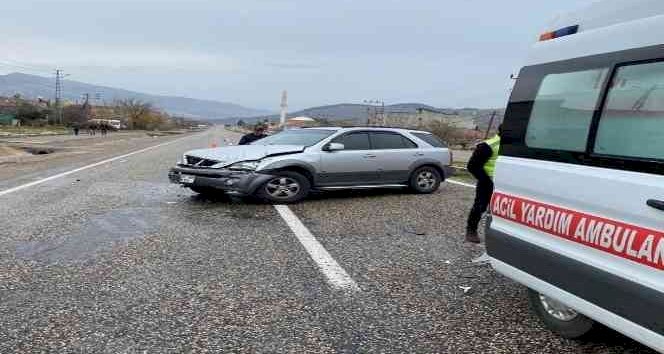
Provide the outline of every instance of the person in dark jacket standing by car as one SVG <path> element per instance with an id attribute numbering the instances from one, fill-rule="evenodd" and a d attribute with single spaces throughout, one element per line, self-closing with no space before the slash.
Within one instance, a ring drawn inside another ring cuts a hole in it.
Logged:
<path id="1" fill-rule="evenodd" d="M 241 139 L 238 145 L 247 145 L 253 142 L 261 139 L 266 137 L 265 130 L 265 126 L 261 125 L 262 124 L 258 124 L 254 127 L 254 131 L 251 133 L 244 135 Z"/>
<path id="2" fill-rule="evenodd" d="M 478 235 L 478 228 L 483 214 L 488 208 L 494 188 L 493 180 L 496 161 L 499 155 L 499 151 L 502 132 L 502 125 L 499 126 L 497 135 L 477 145 L 467 165 L 467 169 L 477 180 L 474 203 L 467 221 L 466 242 L 475 243 L 481 243 L 480 239 Z"/>

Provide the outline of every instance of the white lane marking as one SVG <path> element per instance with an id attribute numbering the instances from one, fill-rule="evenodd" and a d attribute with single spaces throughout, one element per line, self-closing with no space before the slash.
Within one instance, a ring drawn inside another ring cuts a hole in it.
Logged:
<path id="1" fill-rule="evenodd" d="M 470 188 L 476 188 L 476 186 L 471 184 L 454 180 L 451 179 L 447 179 L 446 182 L 453 184 L 462 186 Z"/>
<path id="2" fill-rule="evenodd" d="M 485 250 L 479 257 L 472 259 L 472 263 L 486 264 L 490 263 L 490 258 Z"/>
<path id="3" fill-rule="evenodd" d="M 318 266 L 323 274 L 326 276 L 328 281 L 333 288 L 341 290 L 354 291 L 359 291 L 360 289 L 356 282 L 347 273 L 332 257 L 322 245 L 311 233 L 295 214 L 285 205 L 275 205 L 274 207 L 293 232 L 310 256 Z"/>
<path id="4" fill-rule="evenodd" d="M 194 136 L 192 135 L 181 138 L 135 151 L 122 155 L 111 158 L 88 165 L 58 174 L 41 179 L 15 187 L 0 191 L 0 196 L 2 196 L 24 189 L 50 181 L 75 173 L 92 168 L 124 158 L 158 148 L 164 146 L 169 145 L 184 139 Z"/>

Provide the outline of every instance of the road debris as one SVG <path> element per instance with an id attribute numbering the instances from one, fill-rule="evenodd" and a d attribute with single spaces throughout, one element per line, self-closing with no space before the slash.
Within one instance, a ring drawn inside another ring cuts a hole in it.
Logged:
<path id="1" fill-rule="evenodd" d="M 459 286 L 460 289 L 463 290 L 464 294 L 467 294 L 471 289 L 472 291 L 472 287 L 468 286 Z"/>

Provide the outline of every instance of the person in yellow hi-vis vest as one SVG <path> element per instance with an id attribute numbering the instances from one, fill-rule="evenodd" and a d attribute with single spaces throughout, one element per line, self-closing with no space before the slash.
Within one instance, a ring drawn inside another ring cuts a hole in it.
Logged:
<path id="1" fill-rule="evenodd" d="M 466 234 L 465 238 L 467 242 L 476 243 L 481 243 L 480 239 L 478 235 L 478 229 L 482 216 L 487 209 L 494 189 L 493 178 L 495 170 L 495 166 L 499 153 L 502 130 L 502 125 L 499 126 L 497 135 L 477 145 L 467 165 L 468 171 L 477 179 L 475 199 L 468 218 Z"/>

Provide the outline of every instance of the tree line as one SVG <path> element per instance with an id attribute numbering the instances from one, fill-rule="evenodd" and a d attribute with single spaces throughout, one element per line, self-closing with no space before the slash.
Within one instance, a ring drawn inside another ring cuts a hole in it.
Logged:
<path id="1" fill-rule="evenodd" d="M 49 101 L 23 99 L 19 94 L 13 97 L 15 104 L 11 112 L 6 112 L 14 115 L 21 125 L 40 126 L 53 125 L 76 126 L 86 126 L 91 119 L 109 119 L 120 120 L 127 129 L 150 130 L 162 130 L 188 126 L 194 124 L 195 122 L 171 116 L 155 107 L 151 103 L 132 98 L 117 100 L 108 105 L 94 106 L 86 102 L 79 104 L 72 104 L 62 107 L 62 115 L 60 116 L 56 106 Z"/>

